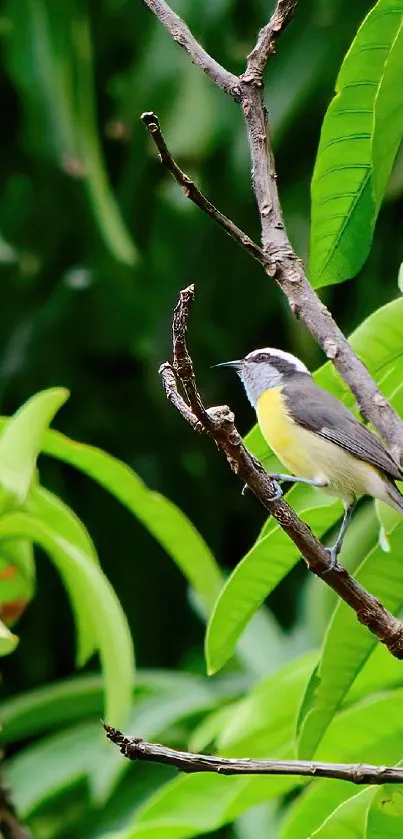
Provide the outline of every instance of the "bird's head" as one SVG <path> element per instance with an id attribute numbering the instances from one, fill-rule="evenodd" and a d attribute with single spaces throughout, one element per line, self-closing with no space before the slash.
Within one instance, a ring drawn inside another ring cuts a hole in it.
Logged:
<path id="1" fill-rule="evenodd" d="M 292 376 L 301 375 L 311 375 L 305 365 L 295 356 L 287 352 L 273 348 L 265 348 L 250 352 L 245 358 L 215 365 L 217 367 L 231 367 L 236 371 L 242 382 L 249 400 L 254 407 L 264 391 L 270 388 L 281 386 Z"/>

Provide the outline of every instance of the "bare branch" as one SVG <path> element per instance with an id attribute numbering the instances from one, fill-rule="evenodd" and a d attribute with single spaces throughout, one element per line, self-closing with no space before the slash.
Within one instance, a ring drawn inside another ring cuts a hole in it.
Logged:
<path id="1" fill-rule="evenodd" d="M 285 229 L 278 193 L 274 159 L 264 102 L 261 75 L 268 57 L 273 51 L 274 41 L 289 22 L 296 6 L 296 0 L 279 0 L 269 24 L 261 30 L 256 46 L 251 52 L 246 72 L 239 78 L 226 71 L 211 58 L 193 37 L 184 23 L 163 0 L 143 0 L 162 22 L 175 40 L 185 48 L 193 62 L 202 68 L 219 87 L 241 102 L 250 146 L 253 186 L 261 220 L 262 240 L 262 255 L 253 241 L 207 201 L 193 183 L 176 165 L 167 151 L 164 141 L 162 161 L 191 198 L 256 259 L 261 263 L 267 273 L 274 278 L 288 300 L 291 310 L 303 323 L 320 345 L 356 398 L 363 417 L 372 423 L 382 436 L 397 463 L 403 465 L 403 423 L 376 385 L 365 366 L 357 357 L 329 312 L 309 284 L 302 265 L 292 248 Z M 158 145 L 158 126 L 152 137 Z"/>
<path id="2" fill-rule="evenodd" d="M 203 70 L 212 81 L 225 92 L 237 100 L 239 96 L 239 78 L 225 69 L 207 53 L 194 37 L 185 23 L 170 7 L 164 0 L 144 0 L 145 4 L 161 22 L 173 38 L 188 54 L 192 62 Z"/>
<path id="3" fill-rule="evenodd" d="M 285 500 L 276 498 L 276 484 L 263 467 L 247 450 L 234 423 L 234 415 L 226 405 L 206 410 L 196 384 L 192 362 L 186 344 L 188 317 L 194 294 L 193 285 L 180 292 L 179 302 L 174 311 L 173 326 L 173 343 L 174 363 L 173 367 L 167 362 L 159 369 L 166 396 L 193 428 L 208 433 L 226 458 L 233 472 L 241 478 L 263 505 L 272 514 L 299 549 L 309 569 L 330 587 L 355 611 L 359 621 L 372 631 L 397 659 L 403 658 L 403 625 L 373 596 L 369 593 L 338 563 L 332 568 L 328 552 L 316 538 L 308 526 L 300 520 Z M 183 400 L 178 391 L 178 383 L 187 396 L 188 404 Z"/>
<path id="4" fill-rule="evenodd" d="M 268 59 L 275 51 L 275 42 L 290 22 L 294 14 L 298 0 L 278 0 L 272 16 L 268 24 L 260 30 L 258 38 L 255 46 L 248 57 L 247 68 L 243 78 L 246 82 L 260 83 Z"/>
<path id="5" fill-rule="evenodd" d="M 123 756 L 132 761 L 144 761 L 170 765 L 185 773 L 210 772 L 226 775 L 277 775 L 315 777 L 346 780 L 358 785 L 371 785 L 403 783 L 403 767 L 390 767 L 367 764 L 351 764 L 290 760 L 271 760 L 227 758 L 180 751 L 158 744 L 154 744 L 138 738 L 125 736 L 117 729 L 105 724 L 104 727 L 107 738 L 118 746 Z"/>
<path id="6" fill-rule="evenodd" d="M 210 202 L 203 194 L 191 178 L 180 169 L 168 149 L 160 127 L 158 116 L 152 112 L 146 112 L 141 115 L 141 119 L 147 128 L 158 150 L 161 163 L 170 173 L 182 189 L 186 197 L 217 223 L 227 234 L 246 250 L 256 260 L 265 268 L 266 272 L 273 275 L 273 265 L 258 245 Z"/>

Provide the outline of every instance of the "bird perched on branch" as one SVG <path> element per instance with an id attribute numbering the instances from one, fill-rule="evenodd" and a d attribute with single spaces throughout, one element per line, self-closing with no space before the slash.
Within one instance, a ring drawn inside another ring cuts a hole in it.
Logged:
<path id="1" fill-rule="evenodd" d="M 360 495 L 370 495 L 386 503 L 403 514 L 403 496 L 395 484 L 395 480 L 403 480 L 403 474 L 378 437 L 356 419 L 348 409 L 330 393 L 317 386 L 305 365 L 292 354 L 273 348 L 252 351 L 243 359 L 215 365 L 234 368 L 242 382 L 249 400 L 255 409 L 262 434 L 274 453 L 292 474 L 272 474 L 272 478 L 279 483 L 287 481 L 309 484 L 341 499 L 344 505 L 344 516 L 336 542 L 329 550 L 332 566 L 336 563 L 352 513 Z M 279 485 L 278 498 L 282 494 Z"/>

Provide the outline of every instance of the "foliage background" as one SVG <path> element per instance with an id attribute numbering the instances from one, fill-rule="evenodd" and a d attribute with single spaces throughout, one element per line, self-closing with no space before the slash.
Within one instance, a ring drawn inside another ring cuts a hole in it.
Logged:
<path id="1" fill-rule="evenodd" d="M 173 154 L 215 203 L 257 239 L 258 221 L 251 190 L 248 152 L 240 110 L 209 83 L 172 42 L 139 0 L 101 0 L 96 4 L 67 0 L 7 0 L 0 17 L 2 48 L 0 90 L 3 125 L 0 161 L 0 264 L 3 304 L 0 311 L 0 380 L 1 414 L 10 414 L 35 391 L 58 384 L 70 388 L 71 396 L 55 424 L 70 437 L 100 446 L 132 466 L 145 482 L 171 499 L 188 515 L 225 569 L 232 569 L 253 541 L 265 517 L 252 498 L 241 496 L 239 485 L 209 442 L 192 433 L 164 399 L 156 370 L 170 354 L 170 316 L 180 288 L 194 281 L 197 294 L 191 329 L 191 347 L 205 400 L 211 404 L 229 402 L 236 412 L 239 427 L 246 432 L 254 419 L 237 382 L 228 373 L 210 370 L 211 364 L 243 355 L 257 346 L 274 345 L 300 354 L 312 368 L 323 361 L 317 346 L 289 314 L 284 299 L 255 263 L 187 202 L 162 170 L 138 117 L 143 110 L 156 110 Z M 131 515 L 96 485 L 67 466 L 41 458 L 41 481 L 65 500 L 86 524 L 131 625 L 139 667 L 184 667 L 204 674 L 202 625 L 188 597 L 186 582 L 161 548 Z M 290 236 L 298 253 L 306 259 L 309 234 L 310 184 L 320 128 L 342 58 L 370 4 L 361 0 L 307 0 L 299 9 L 268 69 L 267 95 L 282 203 Z M 17 652 L 1 661 L 5 698 L 74 673 L 74 633 L 69 604 L 57 575 L 38 554 L 38 593 L 17 626 L 21 639 Z M 347 334 L 374 309 L 396 296 L 403 204 L 403 164 L 398 161 L 378 223 L 370 258 L 357 279 L 322 291 L 322 296 Z M 234 72 L 242 72 L 245 57 L 268 14 L 267 0 L 178 0 L 174 5 L 209 51 Z M 299 566 L 268 600 L 281 625 L 289 631 L 298 619 L 309 633 L 312 616 L 298 613 L 306 572 Z M 85 170 L 81 162 L 89 149 L 94 165 Z"/>

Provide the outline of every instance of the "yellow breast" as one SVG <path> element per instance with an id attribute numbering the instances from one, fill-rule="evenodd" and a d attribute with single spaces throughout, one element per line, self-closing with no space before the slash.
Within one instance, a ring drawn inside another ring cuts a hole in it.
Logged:
<path id="1" fill-rule="evenodd" d="M 256 405 L 256 411 L 259 425 L 263 435 L 270 447 L 284 465 L 294 474 L 303 477 L 312 478 L 316 476 L 317 464 L 313 461 L 312 454 L 307 448 L 305 436 L 311 434 L 295 424 L 288 415 L 281 387 L 267 389 L 260 397 Z"/>

